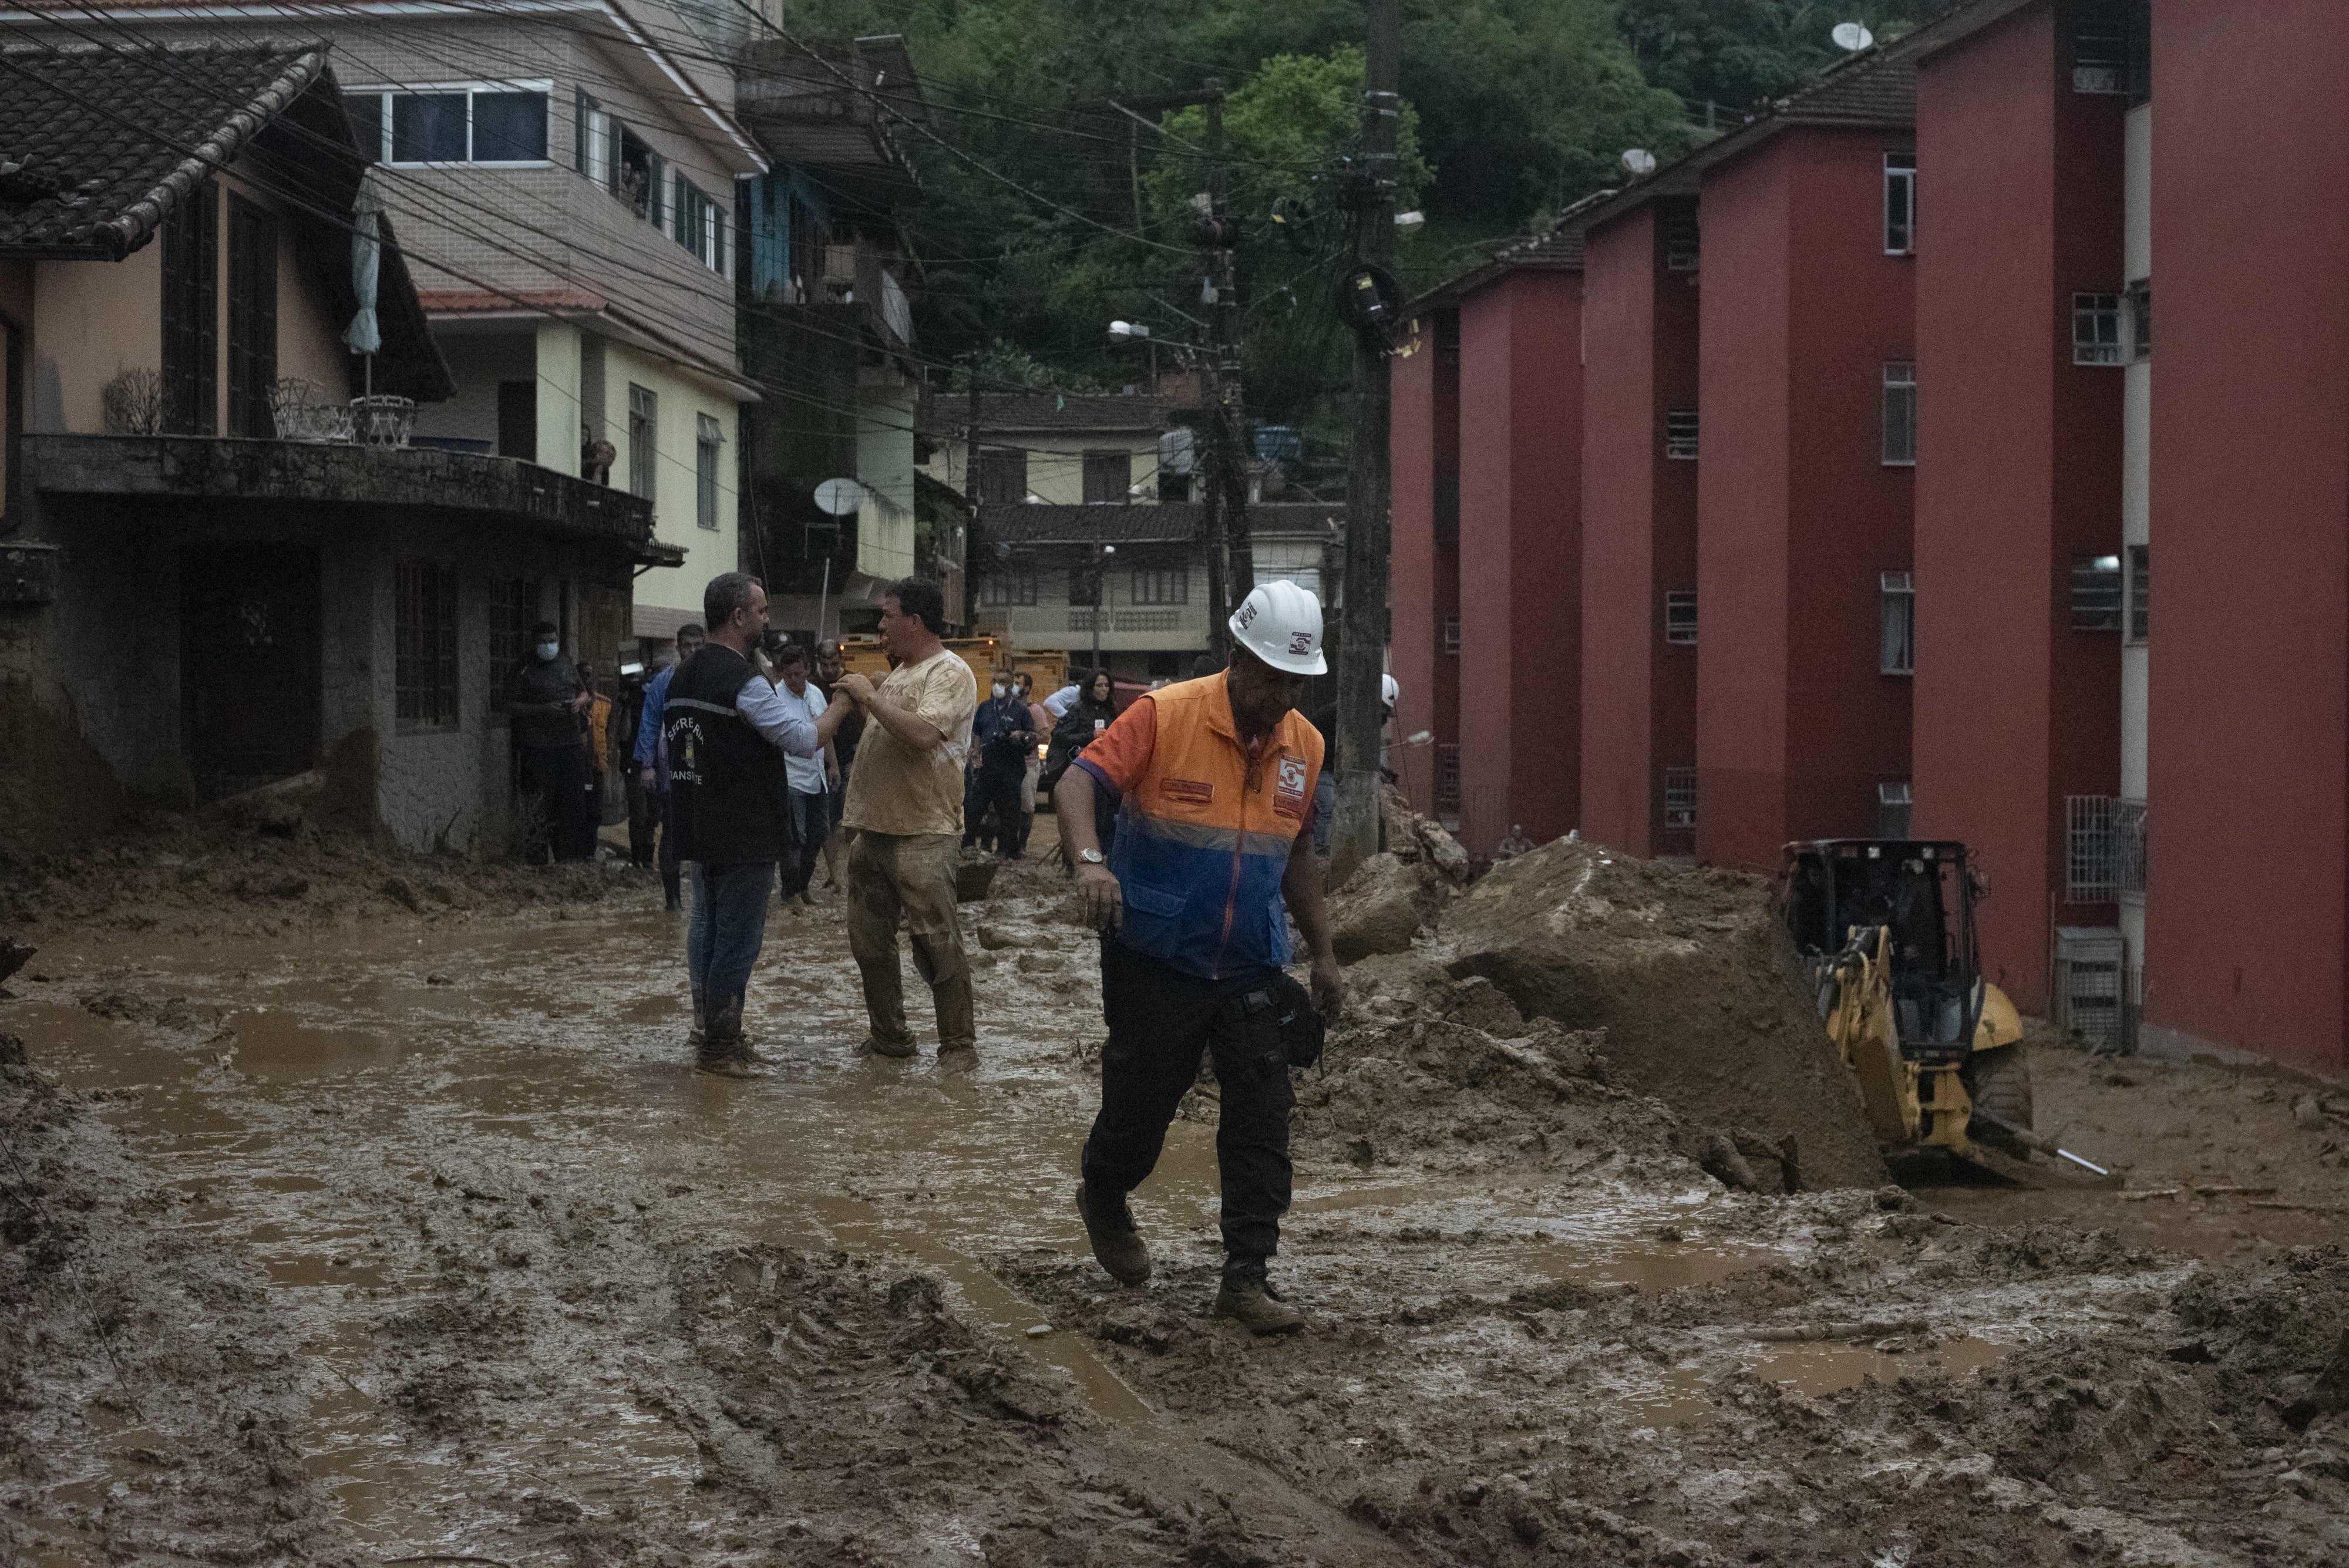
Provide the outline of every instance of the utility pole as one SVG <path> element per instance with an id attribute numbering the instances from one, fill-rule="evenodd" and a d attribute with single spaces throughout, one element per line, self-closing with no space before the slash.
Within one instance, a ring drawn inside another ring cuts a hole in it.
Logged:
<path id="1" fill-rule="evenodd" d="M 1206 524 L 1203 531 L 1208 574 L 1209 610 L 1207 629 L 1211 653 L 1219 665 L 1229 660 L 1228 618 L 1238 594 L 1231 541 L 1234 494 L 1230 476 L 1229 422 L 1240 394 L 1234 264 L 1226 215 L 1222 81 L 1211 77 L 1204 85 L 1206 191 L 1195 225 L 1199 244 L 1206 315 L 1206 342 L 1201 362 L 1205 415 L 1196 458 L 1205 488 Z M 1244 510 L 1238 526 L 1245 528 Z"/>
<path id="2" fill-rule="evenodd" d="M 976 620 L 976 586 L 970 567 L 969 547 L 973 542 L 985 542 L 980 524 L 982 499 L 980 489 L 980 389 L 976 350 L 961 355 L 968 379 L 968 403 L 964 477 L 967 514 L 963 551 L 959 552 L 963 566 L 963 622 L 967 630 Z"/>
<path id="3" fill-rule="evenodd" d="M 1380 828 L 1381 680 L 1389 635 L 1390 460 L 1391 411 L 1388 347 L 1381 332 L 1358 330 L 1353 379 L 1355 407 L 1347 488 L 1347 538 L 1338 663 L 1337 760 L 1338 809 L 1332 844 L 1330 879 L 1337 886 L 1377 849 Z M 1400 96 L 1400 0 L 1370 0 L 1361 162 L 1350 193 L 1355 214 L 1357 266 L 1385 270 L 1392 258 Z"/>

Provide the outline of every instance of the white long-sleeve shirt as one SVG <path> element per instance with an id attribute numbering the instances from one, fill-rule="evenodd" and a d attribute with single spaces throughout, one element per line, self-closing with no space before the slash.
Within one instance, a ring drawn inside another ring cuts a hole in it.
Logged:
<path id="1" fill-rule="evenodd" d="M 815 757 L 821 749 L 817 727 L 805 704 L 790 698 L 789 694 L 770 684 L 764 677 L 754 674 L 742 687 L 737 697 L 737 711 L 763 737 L 792 758 Z"/>

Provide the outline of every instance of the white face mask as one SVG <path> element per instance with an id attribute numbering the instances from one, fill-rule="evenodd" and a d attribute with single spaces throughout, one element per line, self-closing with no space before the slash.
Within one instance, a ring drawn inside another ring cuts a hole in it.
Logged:
<path id="1" fill-rule="evenodd" d="M 1003 699 L 1007 694 L 1008 688 L 1003 684 L 999 682 L 992 686 L 993 696 L 998 699 Z"/>
<path id="2" fill-rule="evenodd" d="M 550 661 L 556 658 L 559 652 L 558 643 L 552 641 L 542 641 L 536 645 L 535 650 L 536 656 L 541 661 Z"/>

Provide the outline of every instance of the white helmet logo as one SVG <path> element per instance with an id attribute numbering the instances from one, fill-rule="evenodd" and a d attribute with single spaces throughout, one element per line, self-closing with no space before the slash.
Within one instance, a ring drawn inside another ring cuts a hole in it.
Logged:
<path id="1" fill-rule="evenodd" d="M 1314 676 L 1327 673 L 1327 662 L 1320 649 L 1324 627 L 1320 604 L 1313 593 L 1288 579 L 1256 585 L 1227 623 L 1239 645 L 1273 668 L 1290 674 Z"/>

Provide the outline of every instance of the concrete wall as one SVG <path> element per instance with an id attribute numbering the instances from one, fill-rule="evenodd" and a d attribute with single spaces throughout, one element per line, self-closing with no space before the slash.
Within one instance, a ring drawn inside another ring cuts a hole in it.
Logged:
<path id="1" fill-rule="evenodd" d="M 1758 872 L 1775 869 L 1784 843 L 1799 838 L 1874 836 L 1879 784 L 1909 776 L 1909 679 L 1880 674 L 1880 573 L 1910 569 L 1912 469 L 1884 466 L 1879 437 L 1882 366 L 1912 358 L 1911 258 L 1882 251 L 1882 157 L 1909 146 L 1908 134 L 1796 128 L 1705 179 L 1699 591 L 1701 634 L 1698 720 L 1700 857 Z"/>
<path id="2" fill-rule="evenodd" d="M 981 441 L 982 448 L 1016 447 L 1028 452 L 1028 491 L 1045 504 L 1083 504 L 1083 455 L 1087 451 L 1129 452 L 1133 493 L 1127 498 L 1136 504 L 1154 504 L 1159 498 L 1157 434 L 1125 431 L 1084 432 L 1018 431 L 988 433 Z M 923 471 L 965 494 L 967 443 L 957 439 L 938 441 Z M 949 420 L 958 416 L 951 400 L 941 408 Z"/>
<path id="3" fill-rule="evenodd" d="M 2335 1073 L 2344 1068 L 2344 892 L 2349 892 L 2349 294 L 2339 262 L 2349 250 L 2349 206 L 2305 194 L 2349 189 L 2349 141 L 2307 130 L 2349 78 L 2349 37 L 2326 8 L 2261 0 L 2231 6 L 2155 6 L 2151 250 L 2158 317 L 2152 394 L 2151 523 L 2158 558 L 2147 798 L 2155 818 L 2147 902 L 2145 1035 L 2148 1041 L 2243 1047 Z"/>
<path id="4" fill-rule="evenodd" d="M 2069 628 L 2069 571 L 2075 557 L 2113 553 L 2120 542 L 2121 371 L 2071 364 L 2071 293 L 2115 287 L 2122 242 L 2122 100 L 2072 92 L 2068 54 L 2048 6 L 2007 18 L 1922 63 L 1919 82 L 1919 159 L 1922 213 L 1917 265 L 1920 455 L 1916 495 L 1919 672 L 1915 683 L 1915 830 L 1967 841 L 1995 883 L 1980 918 L 1984 968 L 2026 1012 L 2046 1010 L 2054 924 L 2111 925 L 2111 906 L 2064 905 L 2064 797 L 2117 792 L 2118 637 Z"/>
<path id="5" fill-rule="evenodd" d="M 546 444 L 549 400 L 569 400 L 575 411 L 576 400 L 564 383 L 540 379 L 536 351 L 539 328 L 530 321 L 504 324 L 502 330 L 444 328 L 435 335 L 455 382 L 455 394 L 445 402 L 419 407 L 414 430 L 419 436 L 444 437 L 486 442 L 486 452 L 497 452 L 500 382 L 528 381 L 535 383 L 540 402 L 538 462 L 570 473 L 576 471 L 579 440 L 574 411 L 568 439 L 551 448 Z M 576 336 L 565 324 L 549 323 L 545 328 L 560 336 Z"/>
<path id="6" fill-rule="evenodd" d="M 1462 627 L 1458 668 L 1463 841 L 1473 853 L 1489 854 L 1517 823 L 1540 843 L 1581 825 L 1582 602 L 1582 278 L 1572 273 L 1526 269 L 1509 273 L 1464 300 L 1460 308 L 1458 571 Z"/>
<path id="7" fill-rule="evenodd" d="M 1639 856 L 1691 849 L 1687 836 L 1666 836 L 1662 821 L 1663 770 L 1694 764 L 1696 648 L 1663 642 L 1664 594 L 1696 586 L 1697 463 L 1665 460 L 1662 425 L 1668 409 L 1695 406 L 1698 393 L 1698 294 L 1695 275 L 1666 272 L 1658 236 L 1659 203 L 1651 202 L 1597 229 L 1588 236 L 1584 275 L 1582 829 L 1585 836 Z"/>

